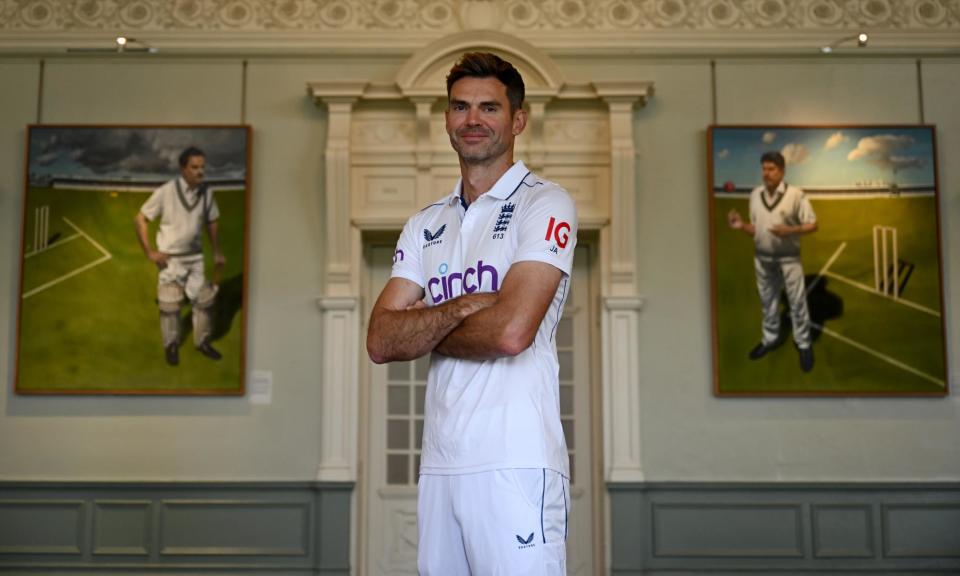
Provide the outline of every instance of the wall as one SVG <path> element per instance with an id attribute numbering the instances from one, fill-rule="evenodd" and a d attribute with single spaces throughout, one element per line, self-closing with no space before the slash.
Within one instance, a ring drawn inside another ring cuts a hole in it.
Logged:
<path id="1" fill-rule="evenodd" d="M 706 195 L 706 126 L 713 121 L 710 62 L 696 59 L 620 60 L 617 66 L 600 66 L 589 58 L 567 58 L 559 62 L 570 77 L 582 80 L 623 76 L 653 80 L 657 93 L 648 105 L 636 113 L 640 293 L 645 297 L 640 337 L 642 454 L 646 481 L 843 481 L 956 480 L 960 477 L 960 445 L 942 440 L 960 435 L 960 396 L 957 392 L 960 348 L 950 328 L 960 323 L 960 266 L 956 252 L 960 230 L 957 165 L 960 115 L 952 104 L 960 75 L 960 60 L 947 58 L 923 60 L 922 73 L 925 123 L 937 124 L 945 298 L 949 353 L 954 391 L 947 399 L 717 399 L 711 393 L 710 287 Z M 716 123 L 734 124 L 919 123 L 919 96 L 916 62 L 912 59 L 729 59 L 716 61 Z"/>
<path id="2" fill-rule="evenodd" d="M 0 397 L 0 480 L 148 480 L 314 479 L 319 445 L 320 330 L 315 302 L 321 284 L 324 112 L 305 96 L 305 82 L 333 78 L 390 81 L 402 57 L 255 58 L 246 65 L 238 58 L 51 58 L 46 61 L 42 102 L 43 122 L 238 123 L 244 117 L 254 130 L 248 341 L 248 368 L 274 371 L 274 404 L 252 407 L 245 398 L 18 397 L 11 392 L 22 180 L 24 125 L 36 121 L 39 60 L 7 57 L 0 61 L 0 84 L 19 88 L 3 91 L 0 118 L 2 245 L 0 252 L 0 372 L 6 393 Z M 639 277 L 644 298 L 640 338 L 643 467 L 647 480 L 931 481 L 960 479 L 960 445 L 943 439 L 959 436 L 958 393 L 946 399 L 720 400 L 711 396 L 705 128 L 714 119 L 710 61 L 702 58 L 606 58 L 564 55 L 556 59 L 570 81 L 613 80 L 626 77 L 654 81 L 657 94 L 636 113 Z M 902 58 L 845 59 L 729 58 L 716 62 L 717 123 L 917 123 L 920 105 L 916 61 Z M 922 61 L 922 94 L 926 122 L 938 125 L 939 164 L 948 327 L 960 322 L 960 266 L 952 249 L 960 240 L 960 180 L 953 159 L 960 155 L 960 115 L 952 103 L 960 81 L 960 58 L 933 58 Z M 960 362 L 960 346 L 950 338 L 950 364 Z"/>

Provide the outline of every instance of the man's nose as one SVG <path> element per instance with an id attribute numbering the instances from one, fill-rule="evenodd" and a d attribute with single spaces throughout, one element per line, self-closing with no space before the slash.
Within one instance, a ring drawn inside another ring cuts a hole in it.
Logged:
<path id="1" fill-rule="evenodd" d="M 479 124 L 479 113 L 477 108 L 469 107 L 467 111 L 466 121 L 468 125 L 475 125 Z"/>

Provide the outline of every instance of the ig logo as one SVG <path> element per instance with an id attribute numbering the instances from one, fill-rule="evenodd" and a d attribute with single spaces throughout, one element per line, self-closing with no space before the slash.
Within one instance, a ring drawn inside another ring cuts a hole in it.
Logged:
<path id="1" fill-rule="evenodd" d="M 569 240 L 569 234 L 571 227 L 567 222 L 561 221 L 557 224 L 555 217 L 551 217 L 549 221 L 545 237 L 545 241 L 550 241 L 552 238 L 560 248 L 565 248 Z"/>

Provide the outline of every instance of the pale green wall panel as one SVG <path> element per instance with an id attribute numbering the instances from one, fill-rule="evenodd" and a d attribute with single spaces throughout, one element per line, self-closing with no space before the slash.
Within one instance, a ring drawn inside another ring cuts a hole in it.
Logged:
<path id="1" fill-rule="evenodd" d="M 76 58 L 47 60 L 43 99 L 43 122 L 48 123 L 129 123 L 134 124 L 157 123 L 241 123 L 242 63 L 239 59 L 189 59 L 109 57 L 84 59 Z"/>
<path id="2" fill-rule="evenodd" d="M 944 275 L 944 302 L 946 311 L 948 344 L 951 353 L 948 362 L 954 399 L 960 398 L 960 173 L 960 112 L 957 105 L 960 100 L 960 58 L 934 59 L 924 61 L 922 68 L 925 123 L 936 125 L 937 131 L 939 192 L 941 196 L 941 240 L 942 258 L 946 271 Z M 953 420 L 955 426 L 949 437 L 960 438 L 960 417 Z M 953 461 L 960 461 L 960 443 L 953 442 L 954 452 Z"/>
<path id="3" fill-rule="evenodd" d="M 40 60 L 16 59 L 0 60 L 0 123 L 0 390 L 0 449 L 1 461 L 6 459 L 7 447 L 17 440 L 10 423 L 3 415 L 7 413 L 14 368 L 19 277 L 19 263 L 21 231 L 26 125 L 36 121 L 37 99 L 40 74 Z"/>
<path id="4" fill-rule="evenodd" d="M 903 59 L 881 59 L 859 60 L 824 57 L 816 59 L 769 59 L 717 61 L 717 89 L 718 123 L 731 124 L 743 123 L 790 124 L 861 123 L 917 123 L 919 118 L 916 68 L 915 61 Z"/>

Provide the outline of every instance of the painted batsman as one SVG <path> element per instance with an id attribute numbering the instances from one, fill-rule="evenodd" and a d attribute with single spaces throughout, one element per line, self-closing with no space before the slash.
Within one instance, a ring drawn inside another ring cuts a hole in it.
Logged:
<path id="1" fill-rule="evenodd" d="M 180 176 L 156 189 L 142 206 L 135 219 L 137 235 L 141 246 L 148 259 L 155 263 L 159 271 L 158 290 L 158 304 L 160 311 L 160 322 L 166 361 L 173 366 L 179 364 L 180 322 L 180 311 L 185 296 L 192 305 L 194 342 L 198 351 L 210 359 L 219 360 L 222 356 L 210 343 L 212 332 L 212 311 L 218 287 L 205 278 L 201 233 L 206 227 L 214 255 L 214 264 L 218 269 L 224 265 L 225 259 L 220 250 L 218 235 L 219 210 L 212 193 L 203 182 L 205 167 L 205 155 L 199 148 L 189 147 L 182 152 L 179 158 Z M 148 238 L 148 221 L 153 221 L 160 218 L 156 239 L 157 250 L 153 249 Z"/>
<path id="2" fill-rule="evenodd" d="M 459 158 L 461 177 L 452 193 L 412 217 L 405 226 L 397 246 L 392 275 L 372 310 L 366 344 L 373 362 L 407 361 L 432 352 L 427 388 L 418 501 L 418 565 L 420 575 L 564 575 L 569 491 L 568 456 L 560 420 L 558 366 L 554 334 L 567 298 L 578 224 L 573 201 L 564 189 L 533 174 L 522 162 L 513 160 L 514 140 L 526 127 L 523 78 L 511 64 L 490 53 L 466 53 L 447 76 L 446 130 Z"/>
<path id="3" fill-rule="evenodd" d="M 741 230 L 754 239 L 756 280 L 763 313 L 762 340 L 749 353 L 749 359 L 757 360 L 781 344 L 779 304 L 781 289 L 786 292 L 792 320 L 794 340 L 798 349 L 800 365 L 804 372 L 809 372 L 814 364 L 803 268 L 800 255 L 800 236 L 815 232 L 818 227 L 816 216 L 803 190 L 784 181 L 785 159 L 780 152 L 766 152 L 761 158 L 763 184 L 751 192 L 749 204 L 750 222 L 744 222 L 736 209 L 728 212 L 728 222 L 731 228 Z"/>

